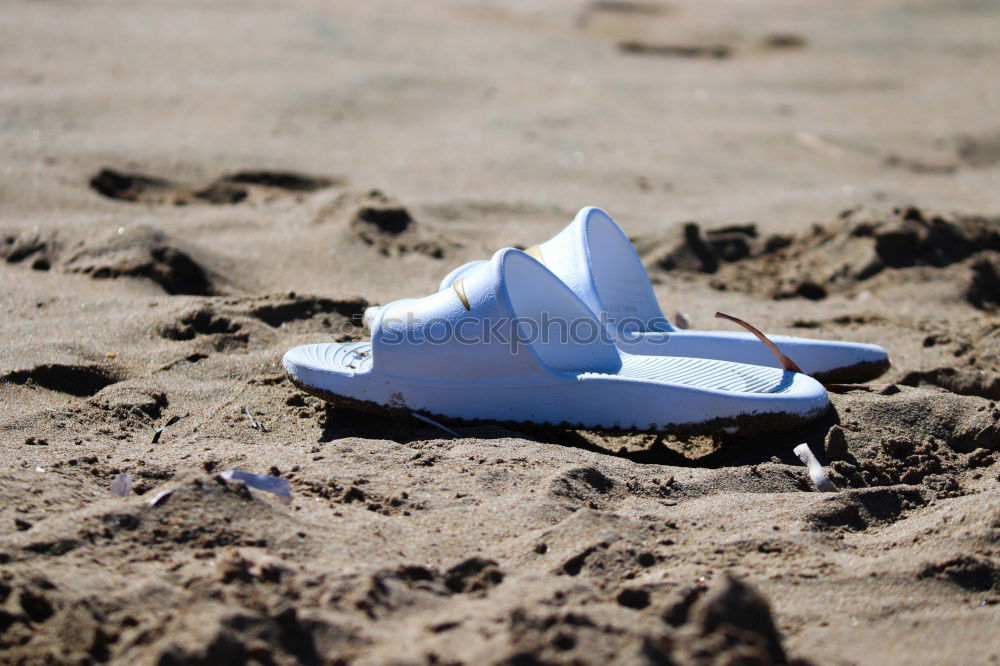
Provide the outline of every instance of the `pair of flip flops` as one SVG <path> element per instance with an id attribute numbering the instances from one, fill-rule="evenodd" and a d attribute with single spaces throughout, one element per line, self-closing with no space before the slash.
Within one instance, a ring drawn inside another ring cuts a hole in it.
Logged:
<path id="1" fill-rule="evenodd" d="M 885 350 L 875 345 L 774 336 L 769 339 L 798 363 L 799 373 L 784 369 L 778 357 L 753 333 L 678 330 L 663 316 L 640 258 L 621 228 L 602 210 L 592 207 L 582 209 L 571 224 L 549 241 L 524 251 L 508 248 L 498 251 L 490 260 L 469 262 L 446 275 L 437 293 L 421 298 L 399 300 L 364 313 L 371 332 L 371 342 L 310 344 L 290 350 L 282 361 L 294 385 L 335 404 L 386 412 L 421 413 L 453 420 L 530 423 L 616 430 L 755 433 L 791 427 L 823 415 L 829 406 L 827 391 L 817 379 L 862 382 L 880 375 L 890 366 Z"/>

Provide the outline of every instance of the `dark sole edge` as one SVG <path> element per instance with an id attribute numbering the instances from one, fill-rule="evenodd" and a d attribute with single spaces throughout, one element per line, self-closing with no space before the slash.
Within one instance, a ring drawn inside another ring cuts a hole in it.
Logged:
<path id="1" fill-rule="evenodd" d="M 856 384 L 873 380 L 884 374 L 891 366 L 890 360 L 886 359 L 882 361 L 866 361 L 821 373 L 814 373 L 810 376 L 824 384 Z"/>
<path id="2" fill-rule="evenodd" d="M 806 415 L 799 415 L 783 412 L 764 414 L 743 414 L 733 417 L 721 417 L 702 422 L 679 425 L 654 425 L 646 429 L 593 426 L 563 422 L 559 423 L 509 420 L 467 419 L 458 418 L 425 410 L 410 409 L 404 405 L 384 405 L 374 402 L 335 394 L 306 384 L 287 374 L 289 381 L 299 390 L 319 398 L 335 406 L 398 419 L 412 418 L 415 413 L 450 424 L 474 427 L 488 425 L 499 425 L 513 429 L 524 428 L 550 428 L 554 430 L 585 430 L 617 435 L 645 432 L 672 435 L 681 437 L 715 435 L 740 438 L 789 430 L 818 420 L 832 409 L 832 404 Z"/>

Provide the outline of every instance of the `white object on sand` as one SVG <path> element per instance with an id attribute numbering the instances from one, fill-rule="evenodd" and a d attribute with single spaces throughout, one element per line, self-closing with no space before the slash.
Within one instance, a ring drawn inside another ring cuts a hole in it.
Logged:
<path id="1" fill-rule="evenodd" d="M 236 469 L 231 469 L 219 473 L 219 476 L 227 481 L 240 481 L 250 488 L 274 494 L 286 502 L 291 500 L 292 497 L 290 483 L 285 479 L 273 476 L 264 476 L 251 473 Z"/>
<path id="2" fill-rule="evenodd" d="M 111 486 L 111 492 L 116 495 L 122 497 L 127 497 L 131 494 L 132 480 L 132 476 L 128 473 L 119 473 L 115 477 Z"/>
<path id="3" fill-rule="evenodd" d="M 826 492 L 836 492 L 837 488 L 830 479 L 820 463 L 806 443 L 802 443 L 792 450 L 807 467 L 809 475 L 813 483 L 819 491 Z"/>
<path id="4" fill-rule="evenodd" d="M 167 500 L 173 493 L 175 489 L 169 489 L 161 491 L 151 498 L 148 502 L 148 506 L 157 506 L 161 504 Z"/>
<path id="5" fill-rule="evenodd" d="M 774 368 L 707 359 L 625 353 L 603 334 L 602 324 L 579 296 L 542 264 L 524 252 L 508 247 L 469 271 L 447 289 L 427 297 L 396 301 L 380 309 L 371 323 L 372 342 L 310 344 L 288 351 L 282 362 L 296 387 L 337 404 L 378 406 L 390 412 L 415 411 L 456 419 L 579 425 L 583 427 L 659 430 L 696 427 L 708 422 L 715 430 L 732 424 L 742 429 L 768 430 L 814 419 L 829 407 L 825 388 L 811 377 Z"/>

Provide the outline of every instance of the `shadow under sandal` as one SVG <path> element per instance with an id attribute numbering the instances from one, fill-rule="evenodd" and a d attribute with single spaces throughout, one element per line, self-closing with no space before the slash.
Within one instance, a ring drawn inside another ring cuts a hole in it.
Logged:
<path id="1" fill-rule="evenodd" d="M 524 252 L 505 248 L 467 272 L 447 289 L 423 298 L 397 301 L 377 310 L 371 322 L 372 342 L 311 344 L 289 350 L 282 361 L 294 385 L 335 404 L 384 412 L 417 412 L 453 420 L 544 424 L 595 429 L 749 434 L 792 427 L 821 416 L 830 406 L 824 386 L 808 376 L 775 368 L 691 357 L 647 356 L 622 352 L 602 334 L 601 325 L 586 304 L 547 268 Z"/>

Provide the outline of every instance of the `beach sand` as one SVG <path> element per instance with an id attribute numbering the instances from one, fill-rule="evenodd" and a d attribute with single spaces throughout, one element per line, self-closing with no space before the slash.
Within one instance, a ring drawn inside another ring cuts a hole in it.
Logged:
<path id="1" fill-rule="evenodd" d="M 645 663 L 984 664 L 1000 662 L 1000 315 L 1000 5 L 974 1 L 721 2 L 617 0 L 538 2 L 84 2 L 11 0 L 0 7 L 0 453 L 0 664 L 438 664 Z M 452 267 L 505 246 L 543 242 L 590 203 L 608 209 L 636 242 L 667 316 L 683 312 L 696 328 L 735 329 L 712 313 L 729 311 L 770 333 L 874 342 L 888 349 L 894 366 L 876 382 L 896 388 L 831 396 L 834 411 L 814 426 L 750 440 L 731 437 L 676 438 L 453 424 L 457 439 L 423 422 L 331 408 L 289 385 L 280 358 L 293 345 L 365 336 L 358 320 L 366 305 L 430 293 Z M 294 497 L 289 504 L 216 476 L 231 468 L 288 479 Z M 841 490 L 819 494 L 791 449 L 807 441 Z M 128 498 L 109 491 L 119 472 L 134 478 Z"/>

